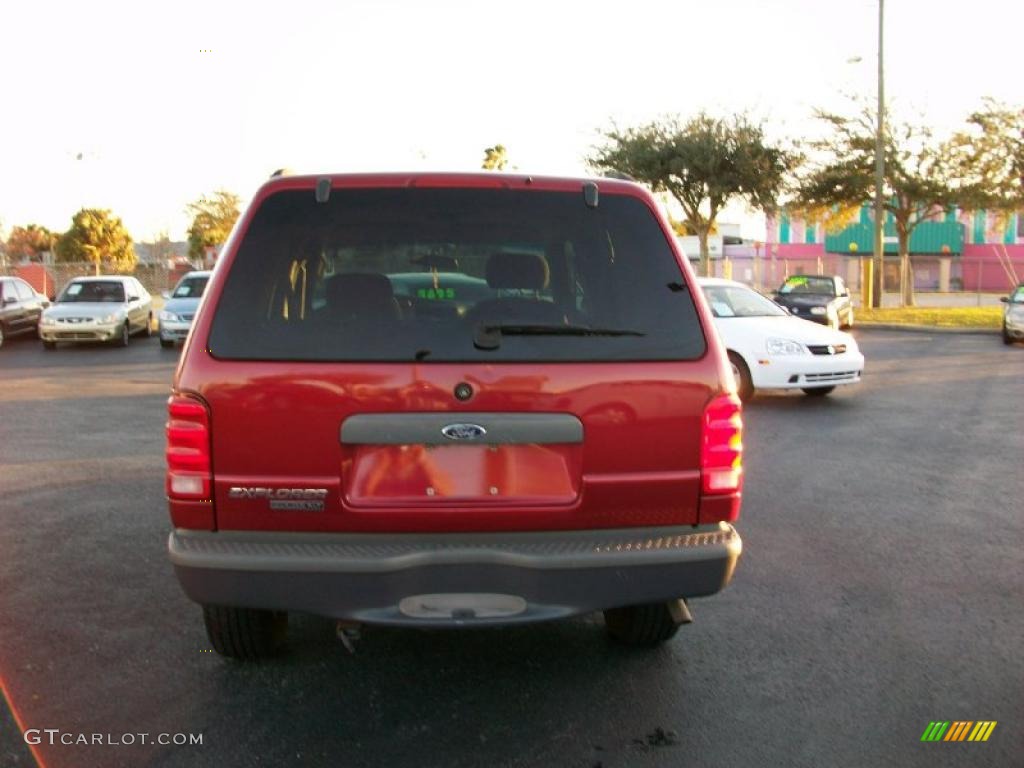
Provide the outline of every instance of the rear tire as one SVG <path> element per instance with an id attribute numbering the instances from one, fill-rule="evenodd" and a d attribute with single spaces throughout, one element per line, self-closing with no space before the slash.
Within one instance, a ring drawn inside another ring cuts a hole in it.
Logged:
<path id="1" fill-rule="evenodd" d="M 274 655 L 285 644 L 287 632 L 287 613 L 236 607 L 203 605 L 203 613 L 208 639 L 216 652 L 225 657 L 246 660 L 257 660 Z"/>
<path id="2" fill-rule="evenodd" d="M 804 395 L 811 397 L 824 397 L 831 393 L 835 388 L 835 386 L 825 387 L 803 388 Z"/>
<path id="3" fill-rule="evenodd" d="M 745 402 L 753 396 L 754 392 L 754 388 L 750 371 L 742 357 L 737 353 L 729 351 L 728 356 L 737 385 L 737 393 L 741 400 Z"/>
<path id="4" fill-rule="evenodd" d="M 612 639 L 625 645 L 636 647 L 654 647 L 672 638 L 677 632 L 682 620 L 673 613 L 670 603 L 653 604 L 629 606 L 605 610 L 604 617 L 607 630 Z"/>
<path id="5" fill-rule="evenodd" d="M 152 337 L 152 325 L 153 317 L 151 313 L 150 313 L 147 318 L 144 330 L 142 335 L 146 338 Z"/>
<path id="6" fill-rule="evenodd" d="M 160 341 L 161 347 L 166 348 L 174 348 L 174 341 L 171 339 L 167 339 L 161 338 Z"/>

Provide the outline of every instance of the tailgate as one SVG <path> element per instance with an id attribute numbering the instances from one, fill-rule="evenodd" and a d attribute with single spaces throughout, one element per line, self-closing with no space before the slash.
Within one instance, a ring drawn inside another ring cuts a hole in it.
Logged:
<path id="1" fill-rule="evenodd" d="M 347 366 L 311 366 L 301 375 L 223 381 L 201 393 L 210 405 L 214 457 L 214 497 L 217 526 L 222 529 L 352 531 L 525 530 L 696 524 L 700 486 L 699 457 L 702 409 L 711 395 L 710 387 L 696 382 L 702 363 L 631 364 L 631 381 L 620 381 L 614 365 L 538 365 L 547 375 L 527 378 L 496 365 L 483 372 L 455 365 L 361 367 L 358 373 Z M 455 385 L 468 379 L 475 385 L 474 408 L 460 407 L 451 394 Z M 356 377 L 375 380 L 373 386 L 351 384 Z"/>

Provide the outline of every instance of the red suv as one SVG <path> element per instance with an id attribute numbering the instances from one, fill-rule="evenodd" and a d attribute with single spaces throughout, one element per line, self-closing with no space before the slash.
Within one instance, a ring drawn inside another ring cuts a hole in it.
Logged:
<path id="1" fill-rule="evenodd" d="M 273 652 L 283 640 L 288 611 L 305 611 L 348 622 L 418 627 L 481 626 L 537 621 L 602 610 L 611 637 L 632 645 L 656 645 L 690 619 L 685 599 L 718 592 L 729 582 L 742 548 L 735 528 L 741 497 L 741 411 L 727 360 L 695 278 L 650 194 L 632 182 L 483 174 L 461 175 L 409 174 L 275 177 L 260 189 L 223 250 L 182 355 L 169 402 L 166 487 L 171 515 L 170 558 L 187 596 L 202 605 L 210 642 L 224 656 L 255 658 Z"/>

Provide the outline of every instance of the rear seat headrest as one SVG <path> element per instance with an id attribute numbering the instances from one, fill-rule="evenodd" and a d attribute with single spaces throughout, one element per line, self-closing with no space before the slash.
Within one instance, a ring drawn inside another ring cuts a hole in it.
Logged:
<path id="1" fill-rule="evenodd" d="M 343 273 L 331 277 L 327 282 L 325 288 L 327 304 L 332 311 L 355 315 L 362 313 L 381 313 L 392 314 L 396 307 L 392 284 L 385 275 L 377 273 Z"/>
<path id="2" fill-rule="evenodd" d="M 489 288 L 496 289 L 542 290 L 549 285 L 550 273 L 548 263 L 543 257 L 533 253 L 523 252 L 496 252 L 489 257 L 486 267 L 486 278 Z"/>

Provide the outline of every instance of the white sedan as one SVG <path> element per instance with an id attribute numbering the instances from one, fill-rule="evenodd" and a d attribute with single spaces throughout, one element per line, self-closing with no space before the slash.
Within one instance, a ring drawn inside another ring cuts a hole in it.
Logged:
<path id="1" fill-rule="evenodd" d="M 699 283 L 715 318 L 715 325 L 726 347 L 741 399 L 749 399 L 758 388 L 801 389 L 809 396 L 825 396 L 838 386 L 859 383 L 864 367 L 864 359 L 855 340 L 850 334 L 792 316 L 783 308 L 743 284 L 724 279 L 700 278 Z"/>
<path id="2" fill-rule="evenodd" d="M 46 349 L 54 349 L 58 342 L 93 341 L 106 341 L 122 347 L 128 344 L 130 335 L 138 333 L 150 336 L 152 324 L 152 304 L 150 295 L 136 278 L 129 276 L 76 277 L 66 285 L 53 304 L 40 315 L 38 333 Z"/>

